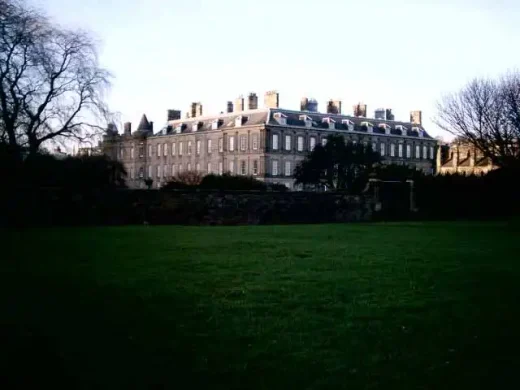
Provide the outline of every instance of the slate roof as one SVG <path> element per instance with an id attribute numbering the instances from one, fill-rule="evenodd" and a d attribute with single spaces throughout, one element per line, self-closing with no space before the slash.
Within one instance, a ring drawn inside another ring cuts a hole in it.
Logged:
<path id="1" fill-rule="evenodd" d="M 151 129 L 150 123 L 147 118 L 145 114 L 144 113 L 139 124 L 137 128 L 137 131 L 147 131 Z"/>
<path id="2" fill-rule="evenodd" d="M 367 132 L 367 129 L 361 125 L 364 121 L 373 124 L 373 131 L 371 134 L 385 134 L 385 129 L 378 126 L 385 123 L 391 127 L 390 135 L 402 135 L 401 131 L 395 127 L 400 125 L 406 127 L 408 137 L 419 137 L 418 131 L 412 131 L 412 128 L 417 128 L 424 131 L 423 139 L 434 139 L 420 126 L 405 122 L 386 120 L 380 120 L 372 118 L 358 117 L 343 115 L 301 111 L 295 111 L 278 108 L 261 109 L 229 113 L 224 113 L 217 115 L 181 119 L 169 121 L 166 127 L 161 130 L 156 136 L 175 134 L 175 128 L 181 127 L 181 133 L 191 133 L 194 124 L 198 124 L 198 128 L 197 132 L 211 131 L 213 122 L 219 120 L 219 130 L 225 130 L 235 128 L 235 121 L 237 117 L 243 116 L 242 126 L 261 125 L 265 124 L 276 126 L 281 126 L 273 114 L 282 113 L 286 118 L 286 125 L 290 126 L 305 127 L 305 122 L 299 119 L 301 115 L 305 115 L 312 119 L 312 129 L 329 129 L 329 125 L 323 122 L 323 118 L 330 118 L 335 121 L 334 128 L 337 130 L 348 130 L 347 124 L 342 123 L 343 120 L 349 120 L 354 123 L 354 131 L 359 132 Z M 144 114 L 138 129 L 146 126 L 147 120 Z"/>
<path id="3" fill-rule="evenodd" d="M 193 125 L 198 124 L 197 132 L 212 131 L 213 122 L 219 121 L 219 130 L 224 130 L 234 128 L 236 118 L 242 117 L 242 126 L 249 126 L 266 124 L 269 114 L 269 109 L 259 109 L 257 110 L 253 110 L 240 112 L 228 113 L 210 116 L 206 116 L 169 121 L 167 127 L 162 131 L 155 135 L 168 135 L 173 134 L 176 128 L 181 127 L 181 133 L 189 133 L 193 132 Z"/>
<path id="4" fill-rule="evenodd" d="M 359 132 L 367 132 L 367 130 L 360 125 L 364 122 L 368 122 L 373 124 L 373 134 L 385 134 L 385 130 L 378 126 L 385 124 L 391 127 L 390 135 L 402 135 L 400 130 L 396 129 L 396 126 L 404 126 L 407 130 L 407 136 L 418 137 L 419 135 L 417 131 L 412 131 L 412 128 L 417 128 L 424 131 L 424 138 L 432 139 L 432 137 L 426 132 L 422 126 L 416 125 L 408 122 L 404 122 L 388 120 L 381 120 L 372 118 L 358 117 L 344 115 L 321 113 L 302 111 L 296 111 L 281 109 L 272 109 L 268 124 L 279 125 L 278 121 L 273 117 L 273 113 L 280 112 L 286 116 L 286 122 L 288 126 L 305 126 L 304 121 L 299 119 L 301 115 L 306 115 L 313 120 L 312 128 L 328 128 L 328 124 L 323 122 L 323 118 L 332 118 L 335 122 L 335 129 L 340 130 L 346 130 L 347 126 L 341 121 L 348 120 L 354 123 L 354 131 Z"/>

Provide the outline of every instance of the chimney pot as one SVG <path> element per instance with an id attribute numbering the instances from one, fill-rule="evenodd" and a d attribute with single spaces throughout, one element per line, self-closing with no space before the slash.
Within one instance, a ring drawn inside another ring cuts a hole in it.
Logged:
<path id="1" fill-rule="evenodd" d="M 318 104 L 316 100 L 311 98 L 310 98 L 305 97 L 301 99 L 301 102 L 300 107 L 301 111 L 318 112 Z"/>
<path id="2" fill-rule="evenodd" d="M 258 98 L 256 94 L 257 93 L 250 93 L 248 97 L 248 109 L 251 110 L 256 110 L 258 107 Z"/>
<path id="3" fill-rule="evenodd" d="M 410 121 L 412 124 L 421 126 L 422 124 L 422 111 L 418 110 L 416 111 L 412 111 L 410 114 Z"/>
<path id="4" fill-rule="evenodd" d="M 167 111 L 167 121 L 169 121 L 181 119 L 181 111 L 179 110 L 170 109 L 168 110 Z"/>
<path id="5" fill-rule="evenodd" d="M 365 104 L 358 103 L 357 105 L 353 106 L 353 115 L 356 117 L 367 117 L 367 105 Z"/>
<path id="6" fill-rule="evenodd" d="M 327 113 L 330 114 L 341 114 L 342 110 L 342 102 L 339 100 L 332 100 L 332 99 L 328 101 L 327 106 Z"/>
<path id="7" fill-rule="evenodd" d="M 244 111 L 244 100 L 243 96 L 239 96 L 235 101 L 234 110 L 234 112 L 240 112 Z"/>
<path id="8" fill-rule="evenodd" d="M 227 104 L 227 111 L 225 112 L 229 113 L 232 113 L 234 109 L 234 106 L 232 101 L 228 101 Z"/>
<path id="9" fill-rule="evenodd" d="M 264 98 L 264 106 L 267 108 L 279 108 L 279 93 L 276 91 L 269 91 L 265 93 Z"/>

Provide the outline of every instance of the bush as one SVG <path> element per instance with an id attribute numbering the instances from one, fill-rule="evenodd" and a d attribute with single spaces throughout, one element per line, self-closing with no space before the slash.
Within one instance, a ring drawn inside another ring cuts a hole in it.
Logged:
<path id="1" fill-rule="evenodd" d="M 423 176 L 416 179 L 415 183 L 417 204 L 422 218 L 435 219 L 450 219 L 457 218 L 472 219 L 501 218 L 519 214 L 520 189 L 516 184 L 520 176 L 520 171 L 516 168 L 503 168 L 482 176 L 457 174 L 432 176 Z"/>
<path id="2" fill-rule="evenodd" d="M 238 176 L 229 174 L 217 175 L 211 174 L 204 177 L 198 188 L 212 190 L 250 190 L 263 191 L 267 189 L 267 187 L 265 183 L 248 176 Z"/>
<path id="3" fill-rule="evenodd" d="M 182 189 L 197 188 L 201 183 L 203 179 L 203 175 L 196 171 L 185 171 L 187 172 L 182 172 L 171 178 L 166 184 L 162 186 L 162 189 L 169 190 L 178 189 Z"/>

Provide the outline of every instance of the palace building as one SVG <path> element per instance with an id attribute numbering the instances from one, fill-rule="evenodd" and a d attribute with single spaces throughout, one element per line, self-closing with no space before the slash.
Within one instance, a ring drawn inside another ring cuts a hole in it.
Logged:
<path id="1" fill-rule="evenodd" d="M 490 158 L 484 157 L 483 153 L 467 141 L 455 140 L 449 146 L 444 159 L 439 152 L 437 164 L 438 168 L 438 173 L 442 175 L 447 174 L 454 174 L 456 173 L 468 175 L 474 174 L 478 175 L 487 173 L 492 170 L 498 168 L 492 162 Z"/>
<path id="2" fill-rule="evenodd" d="M 312 99 L 302 98 L 299 112 L 280 108 L 278 92 L 266 92 L 264 99 L 264 108 L 258 108 L 258 96 L 253 93 L 246 98 L 240 97 L 233 102 L 227 102 L 226 112 L 215 115 L 204 115 L 202 104 L 194 102 L 185 118 L 181 118 L 181 111 L 168 109 L 166 126 L 155 133 L 153 123 L 143 116 L 136 130 L 132 131 L 132 123 L 125 123 L 123 133 L 119 134 L 115 126 L 109 126 L 101 144 L 102 152 L 122 162 L 128 173 L 128 185 L 132 188 L 144 188 L 144 178 L 154 179 L 154 188 L 158 188 L 180 172 L 195 170 L 204 174 L 222 174 L 226 172 L 238 175 L 248 175 L 267 182 L 280 183 L 294 190 L 293 172 L 296 166 L 319 143 L 325 143 L 329 134 L 342 134 L 348 141 L 371 144 L 374 150 L 380 153 L 386 163 L 403 164 L 432 174 L 438 142 L 426 132 L 422 125 L 422 115 L 420 111 L 411 112 L 410 122 L 395 121 L 390 109 L 378 109 L 374 118 L 367 118 L 366 105 L 354 105 L 354 115 L 342 115 L 340 101 L 332 100 L 328 102 L 325 113 L 318 112 L 318 103 Z"/>

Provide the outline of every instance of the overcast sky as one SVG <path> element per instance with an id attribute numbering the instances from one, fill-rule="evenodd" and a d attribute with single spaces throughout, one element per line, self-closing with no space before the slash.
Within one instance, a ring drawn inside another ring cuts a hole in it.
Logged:
<path id="1" fill-rule="evenodd" d="M 494 76 L 510 69 L 520 68 L 520 0 L 392 0 L 297 0 L 33 0 L 61 24 L 89 29 L 101 42 L 101 63 L 116 76 L 109 100 L 111 108 L 122 113 L 122 121 L 132 121 L 134 129 L 143 113 L 156 123 L 156 130 L 165 123 L 167 108 L 181 109 L 184 115 L 191 101 L 202 101 L 205 115 L 224 111 L 226 101 L 253 91 L 259 94 L 261 104 L 265 90 L 278 89 L 282 108 L 298 109 L 301 96 L 315 97 L 318 101 L 322 112 L 329 97 L 343 100 L 344 113 L 351 114 L 353 104 L 360 101 L 368 105 L 369 117 L 377 107 L 393 108 L 397 120 L 408 120 L 410 110 L 423 109 L 424 125 L 432 136 L 443 135 L 431 121 L 435 113 L 435 103 L 443 93 L 456 89 L 475 76 Z"/>

